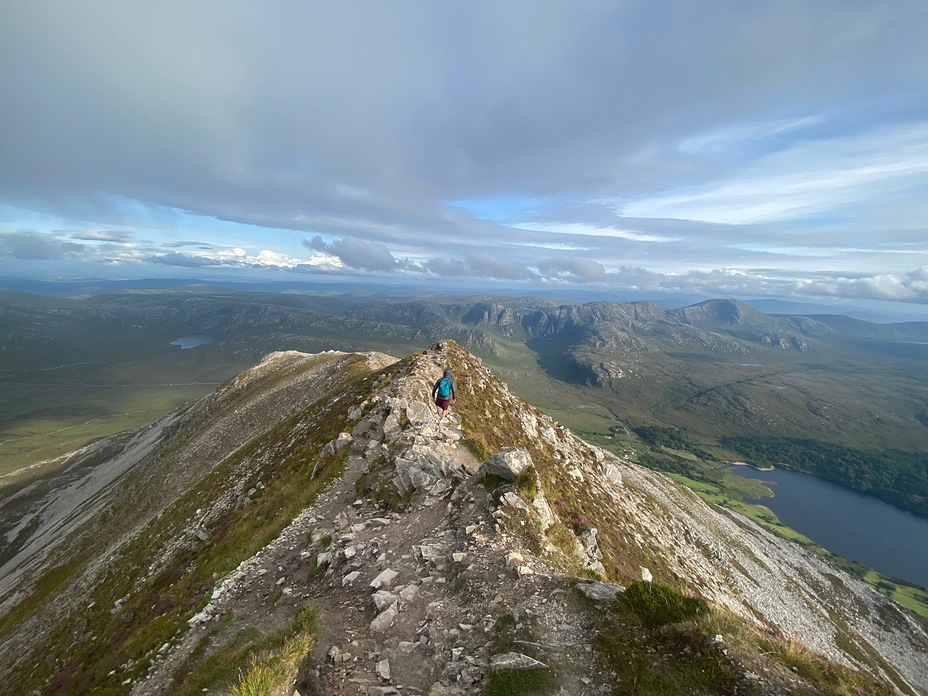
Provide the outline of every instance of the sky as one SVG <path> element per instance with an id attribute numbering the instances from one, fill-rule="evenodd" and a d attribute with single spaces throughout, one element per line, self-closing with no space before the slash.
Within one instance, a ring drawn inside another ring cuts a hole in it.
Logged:
<path id="1" fill-rule="evenodd" d="M 928 304 L 928 4 L 923 0 L 609 0 L 356 1 L 118 0 L 0 0 L 0 276 L 36 278 L 261 277 L 314 281 L 337 279 L 493 288 L 645 293 Z"/>

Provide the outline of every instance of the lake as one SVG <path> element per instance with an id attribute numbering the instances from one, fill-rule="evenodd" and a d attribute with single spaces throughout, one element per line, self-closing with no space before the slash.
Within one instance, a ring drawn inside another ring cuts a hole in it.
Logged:
<path id="1" fill-rule="evenodd" d="M 774 496 L 757 501 L 771 509 L 784 524 L 800 532 L 828 551 L 875 569 L 884 575 L 904 579 L 928 588 L 928 520 L 887 504 L 873 497 L 858 493 L 807 474 L 778 468 L 773 471 L 760 471 L 744 465 L 729 468 L 733 474 L 770 483 Z"/>
<path id="2" fill-rule="evenodd" d="M 173 346 L 179 346 L 182 350 L 187 349 L 191 349 L 202 345 L 206 345 L 212 343 L 214 339 L 211 337 L 203 335 L 197 335 L 193 336 L 181 337 L 169 343 Z"/>

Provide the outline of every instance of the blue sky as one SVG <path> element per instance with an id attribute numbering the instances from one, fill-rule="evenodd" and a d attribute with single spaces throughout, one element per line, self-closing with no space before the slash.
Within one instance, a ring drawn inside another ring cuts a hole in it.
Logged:
<path id="1" fill-rule="evenodd" d="M 654 2 L 635 0 L 374 3 L 240 2 L 55 2 L 6 3 L 0 29 L 0 277 L 193 277 L 220 273 L 313 280 L 338 278 L 463 284 L 483 291 L 499 283 L 529 292 L 577 288 L 607 296 L 620 292 L 928 304 L 928 3 L 918 0 L 875 3 L 863 0 Z"/>

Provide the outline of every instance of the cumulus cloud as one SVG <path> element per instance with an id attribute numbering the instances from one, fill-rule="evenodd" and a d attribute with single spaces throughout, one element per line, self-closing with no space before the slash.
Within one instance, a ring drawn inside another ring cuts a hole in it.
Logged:
<path id="1" fill-rule="evenodd" d="M 186 267 L 203 267 L 217 265 L 217 260 L 201 256 L 197 256 L 176 252 L 169 252 L 171 253 L 161 255 L 151 256 L 148 260 L 153 263 L 171 266 Z"/>
<path id="2" fill-rule="evenodd" d="M 928 265 L 904 274 L 880 274 L 856 277 L 837 277 L 814 283 L 802 283 L 798 289 L 799 294 L 810 294 L 826 297 L 833 297 L 853 299 L 875 299 L 906 302 L 928 303 Z"/>
<path id="3" fill-rule="evenodd" d="M 472 272 L 470 268 L 460 260 L 443 257 L 437 257 L 429 260 L 425 263 L 425 269 L 432 274 L 444 277 L 468 277 L 472 276 Z"/>
<path id="4" fill-rule="evenodd" d="M 538 276 L 524 265 L 517 262 L 508 262 L 488 254 L 481 253 L 468 255 L 464 261 L 474 276 L 505 280 L 525 280 L 534 279 Z"/>
<path id="5" fill-rule="evenodd" d="M 592 282 L 606 280 L 606 271 L 603 265 L 593 260 L 581 258 L 556 258 L 544 260 L 538 264 L 539 271 L 543 274 L 559 275 L 566 274 L 584 282 Z"/>
<path id="6" fill-rule="evenodd" d="M 319 234 L 310 240 L 302 242 L 306 247 L 338 258 L 344 265 L 354 268 L 372 271 L 395 271 L 397 267 L 397 261 L 384 243 L 363 240 L 350 237 L 344 237 L 329 243 L 325 242 Z"/>
<path id="7" fill-rule="evenodd" d="M 80 254 L 84 249 L 83 245 L 62 241 L 51 235 L 32 231 L 18 231 L 16 232 L 0 232 L 0 255 L 7 256 L 23 260 L 50 260 L 59 259 Z"/>

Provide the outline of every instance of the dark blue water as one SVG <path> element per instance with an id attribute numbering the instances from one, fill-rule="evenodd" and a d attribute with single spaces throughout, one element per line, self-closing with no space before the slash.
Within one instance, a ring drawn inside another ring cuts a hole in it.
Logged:
<path id="1" fill-rule="evenodd" d="M 827 550 L 875 569 L 887 576 L 901 578 L 928 588 L 928 520 L 887 504 L 873 497 L 857 493 L 810 475 L 778 468 L 773 471 L 758 471 L 749 467 L 740 466 L 729 469 L 735 474 L 769 483 L 775 497 L 757 501 L 771 509 L 784 524 L 800 532 Z"/>
<path id="2" fill-rule="evenodd" d="M 199 346 L 212 343 L 214 339 L 211 337 L 203 335 L 197 335 L 178 338 L 169 344 L 173 346 L 179 346 L 182 350 L 195 348 Z"/>

